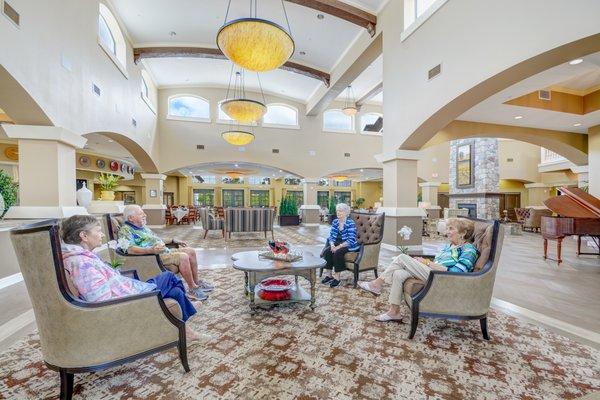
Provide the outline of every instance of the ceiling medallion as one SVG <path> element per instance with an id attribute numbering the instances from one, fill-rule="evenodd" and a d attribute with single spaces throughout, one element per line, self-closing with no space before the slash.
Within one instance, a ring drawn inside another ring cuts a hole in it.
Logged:
<path id="1" fill-rule="evenodd" d="M 349 116 L 353 116 L 357 114 L 358 110 L 358 109 L 355 104 L 354 98 L 354 94 L 351 85 L 349 85 L 346 90 L 346 97 L 342 111 L 345 115 Z"/>
<path id="2" fill-rule="evenodd" d="M 250 0 L 250 17 L 237 19 L 227 22 L 227 18 L 230 7 L 231 0 L 229 0 L 224 24 L 220 29 L 216 38 L 217 45 L 227 58 L 241 67 L 254 72 L 264 72 L 276 69 L 285 63 L 294 53 L 295 48 L 284 4 L 282 3 L 283 10 L 288 27 L 287 31 L 282 27 L 274 22 L 258 18 L 256 14 L 257 6 L 257 0 Z"/>
<path id="3" fill-rule="evenodd" d="M 240 130 L 230 130 L 222 133 L 222 138 L 228 143 L 233 145 L 240 146 L 246 145 L 252 142 L 255 138 L 254 134 L 246 131 Z"/>

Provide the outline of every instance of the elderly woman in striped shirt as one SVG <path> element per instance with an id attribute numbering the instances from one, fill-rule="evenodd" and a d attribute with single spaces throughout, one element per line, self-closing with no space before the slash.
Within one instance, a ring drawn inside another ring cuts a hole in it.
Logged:
<path id="1" fill-rule="evenodd" d="M 349 216 L 350 212 L 350 208 L 347 204 L 339 203 L 336 207 L 336 212 L 337 218 L 332 223 L 330 234 L 328 240 L 329 246 L 325 248 L 322 256 L 327 262 L 323 272 L 325 276 L 322 280 L 322 284 L 327 284 L 332 288 L 340 285 L 340 273 L 346 269 L 345 260 L 345 254 L 349 252 L 358 251 L 359 247 L 357 240 L 357 230 L 354 221 Z M 334 272 L 332 275 L 332 268 Z"/>
<path id="2" fill-rule="evenodd" d="M 379 296 L 384 283 L 392 285 L 389 297 L 390 308 L 387 312 L 378 316 L 376 320 L 381 322 L 396 321 L 401 321 L 403 317 L 400 311 L 400 307 L 403 301 L 403 285 L 406 280 L 413 276 L 426 282 L 431 270 L 442 271 L 448 271 L 458 273 L 471 273 L 478 257 L 478 251 L 471 242 L 473 237 L 474 225 L 472 221 L 464 218 L 450 218 L 447 222 L 447 236 L 450 241 L 433 260 L 401 254 L 395 258 L 380 277 L 370 282 L 359 282 L 358 284 L 361 288 Z"/>

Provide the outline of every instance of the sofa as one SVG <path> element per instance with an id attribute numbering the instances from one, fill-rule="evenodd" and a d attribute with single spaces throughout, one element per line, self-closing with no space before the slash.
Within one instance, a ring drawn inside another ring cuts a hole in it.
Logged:
<path id="1" fill-rule="evenodd" d="M 231 237 L 231 233 L 242 232 L 264 232 L 265 238 L 267 237 L 267 232 L 271 232 L 272 239 L 274 238 L 273 231 L 273 227 L 275 216 L 275 209 L 271 208 L 226 208 L 224 211 L 225 231 L 230 239 Z"/>

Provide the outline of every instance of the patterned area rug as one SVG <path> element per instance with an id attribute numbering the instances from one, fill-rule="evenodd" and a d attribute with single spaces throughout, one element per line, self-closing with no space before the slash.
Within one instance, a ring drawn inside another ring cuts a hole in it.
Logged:
<path id="1" fill-rule="evenodd" d="M 200 225 L 173 225 L 162 229 L 157 229 L 154 231 L 162 237 L 174 237 L 177 239 L 186 241 L 189 246 L 196 248 L 246 248 L 255 247 L 260 248 L 266 245 L 267 240 L 271 240 L 271 235 L 268 231 L 266 239 L 263 232 L 232 233 L 231 239 L 224 239 L 220 231 L 210 231 L 205 240 L 204 237 L 204 231 Z M 274 229 L 274 239 L 280 240 L 297 245 L 313 245 L 325 242 L 317 239 L 319 227 L 290 227 L 282 227 L 276 226 Z"/>
<path id="2" fill-rule="evenodd" d="M 277 308 L 251 316 L 242 292 L 243 274 L 231 269 L 212 270 L 206 274 L 218 286 L 210 298 L 200 306 L 198 315 L 190 321 L 196 329 L 211 335 L 212 339 L 189 349 L 191 373 L 184 373 L 174 349 L 104 372 L 75 375 L 75 399 L 452 399 L 572 399 L 600 390 L 600 352 L 499 312 L 492 312 L 490 319 L 491 341 L 483 341 L 477 321 L 422 320 L 414 340 L 407 340 L 408 324 L 380 324 L 372 318 L 385 309 L 386 295 L 376 298 L 367 293 L 350 288 L 331 289 L 319 284 L 317 307 L 313 313 L 306 305 Z M 59 390 L 58 374 L 44 367 L 38 340 L 35 334 L 16 344 L 0 356 L 0 397 L 10 399 L 56 398 Z"/>

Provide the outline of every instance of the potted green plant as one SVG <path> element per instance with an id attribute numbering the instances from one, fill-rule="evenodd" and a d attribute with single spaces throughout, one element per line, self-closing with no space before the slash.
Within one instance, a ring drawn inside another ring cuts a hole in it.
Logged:
<path id="1" fill-rule="evenodd" d="M 328 201 L 328 213 L 329 211 L 328 218 L 328 222 L 330 225 L 333 221 L 333 220 L 337 218 L 336 211 L 337 199 L 334 197 L 330 197 Z"/>
<path id="2" fill-rule="evenodd" d="M 290 226 L 299 225 L 300 219 L 298 212 L 298 208 L 295 200 L 289 197 L 283 198 L 280 203 L 279 224 L 281 226 Z"/>
<path id="3" fill-rule="evenodd" d="M 355 208 L 361 208 L 365 201 L 365 199 L 361 197 L 358 198 L 354 200 L 354 204 Z"/>
<path id="4" fill-rule="evenodd" d="M 101 200 L 106 201 L 113 201 L 115 198 L 114 191 L 119 184 L 119 181 L 123 178 L 117 175 L 100 173 L 99 178 L 98 176 L 97 181 L 100 185 L 101 189 Z"/>
<path id="5" fill-rule="evenodd" d="M 4 170 L 0 170 L 0 220 L 12 205 L 16 204 L 18 192 L 18 184 L 13 181 L 12 177 L 8 175 Z"/>

